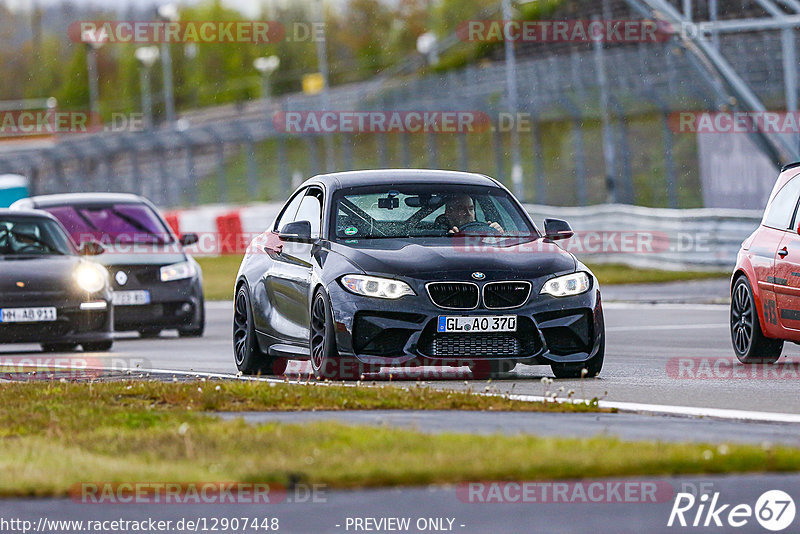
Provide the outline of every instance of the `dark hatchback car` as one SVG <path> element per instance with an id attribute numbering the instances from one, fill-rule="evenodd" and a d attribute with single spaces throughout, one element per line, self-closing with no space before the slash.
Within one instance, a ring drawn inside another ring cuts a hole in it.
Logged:
<path id="1" fill-rule="evenodd" d="M 237 274 L 233 334 L 236 366 L 244 373 L 281 373 L 287 359 L 309 359 L 318 377 L 356 378 L 363 372 L 396 365 L 469 365 L 475 377 L 493 376 L 511 369 L 516 363 L 549 365 L 557 377 L 595 376 L 601 371 L 604 355 L 604 324 L 598 282 L 588 268 L 554 242 L 572 236 L 568 223 L 549 218 L 541 235 L 519 202 L 498 182 L 486 176 L 458 172 L 419 170 L 373 170 L 322 175 L 308 180 L 289 199 L 271 228 L 252 242 Z"/>
<path id="2" fill-rule="evenodd" d="M 196 261 L 184 251 L 183 247 L 197 242 L 196 234 L 185 234 L 180 239 L 176 237 L 153 204 L 138 195 L 110 193 L 82 193 L 39 196 L 19 200 L 11 208 L 29 208 L 46 210 L 61 222 L 75 243 L 91 240 L 100 242 L 108 251 L 97 259 L 108 268 L 111 279 L 115 309 L 114 329 L 118 331 L 137 331 L 144 337 L 156 336 L 164 329 L 177 329 L 181 336 L 201 336 L 204 330 L 205 320 L 201 270 Z"/>
<path id="3" fill-rule="evenodd" d="M 95 243 L 87 243 L 79 252 L 55 218 L 41 211 L 15 211 L 0 208 L 0 343 L 40 343 L 45 351 L 72 350 L 80 344 L 85 351 L 107 351 L 113 344 L 112 332 L 113 310 L 107 272 L 105 268 L 80 256 L 100 254 L 104 249 Z"/>

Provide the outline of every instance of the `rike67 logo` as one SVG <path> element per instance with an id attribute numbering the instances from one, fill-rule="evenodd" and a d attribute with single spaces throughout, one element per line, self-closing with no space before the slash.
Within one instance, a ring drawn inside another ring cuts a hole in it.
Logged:
<path id="1" fill-rule="evenodd" d="M 747 525 L 754 518 L 764 528 L 771 531 L 782 531 L 793 523 L 796 513 L 795 504 L 791 496 L 780 490 L 770 490 L 763 493 L 757 500 L 754 507 L 747 503 L 733 504 L 720 502 L 720 493 L 703 494 L 698 497 L 690 493 L 677 493 L 668 521 L 667 526 L 696 527 L 730 527 L 737 528 Z"/>

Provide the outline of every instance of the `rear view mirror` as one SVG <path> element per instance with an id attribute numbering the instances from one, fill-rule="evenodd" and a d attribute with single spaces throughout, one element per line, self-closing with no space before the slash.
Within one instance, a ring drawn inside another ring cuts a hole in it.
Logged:
<path id="1" fill-rule="evenodd" d="M 571 238 L 574 234 L 568 222 L 558 219 L 548 218 L 544 220 L 545 234 L 545 238 L 553 241 Z"/>
<path id="2" fill-rule="evenodd" d="M 89 241 L 84 241 L 81 245 L 79 249 L 80 254 L 86 256 L 94 256 L 99 255 L 105 252 L 103 245 L 96 241 L 91 240 Z"/>
<path id="3" fill-rule="evenodd" d="M 307 242 L 311 242 L 311 223 L 308 221 L 293 221 L 295 222 L 288 223 L 280 230 L 280 238 L 286 241 Z"/>
<path id="4" fill-rule="evenodd" d="M 198 235 L 194 233 L 186 233 L 180 237 L 180 242 L 182 246 L 188 246 L 198 243 L 199 239 Z"/>
<path id="5" fill-rule="evenodd" d="M 395 197 L 389 197 L 387 198 L 380 198 L 378 202 L 378 207 L 381 209 L 388 209 L 390 210 L 399 208 L 399 199 Z"/>

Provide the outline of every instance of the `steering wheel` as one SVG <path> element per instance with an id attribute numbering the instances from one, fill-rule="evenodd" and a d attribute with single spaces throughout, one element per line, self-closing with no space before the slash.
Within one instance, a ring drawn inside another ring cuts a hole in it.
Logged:
<path id="1" fill-rule="evenodd" d="M 500 232 L 485 222 L 476 220 L 465 224 L 459 228 L 459 233 L 487 234 L 494 235 L 499 235 Z"/>

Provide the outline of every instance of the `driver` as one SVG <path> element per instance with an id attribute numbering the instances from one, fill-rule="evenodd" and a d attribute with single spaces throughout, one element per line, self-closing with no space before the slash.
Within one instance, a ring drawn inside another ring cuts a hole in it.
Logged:
<path id="1" fill-rule="evenodd" d="M 446 202 L 444 215 L 446 226 L 449 228 L 448 233 L 453 234 L 460 232 L 459 228 L 476 221 L 474 200 L 468 194 L 459 194 L 453 196 Z M 501 234 L 505 232 L 498 222 L 487 221 L 487 225 Z"/>

